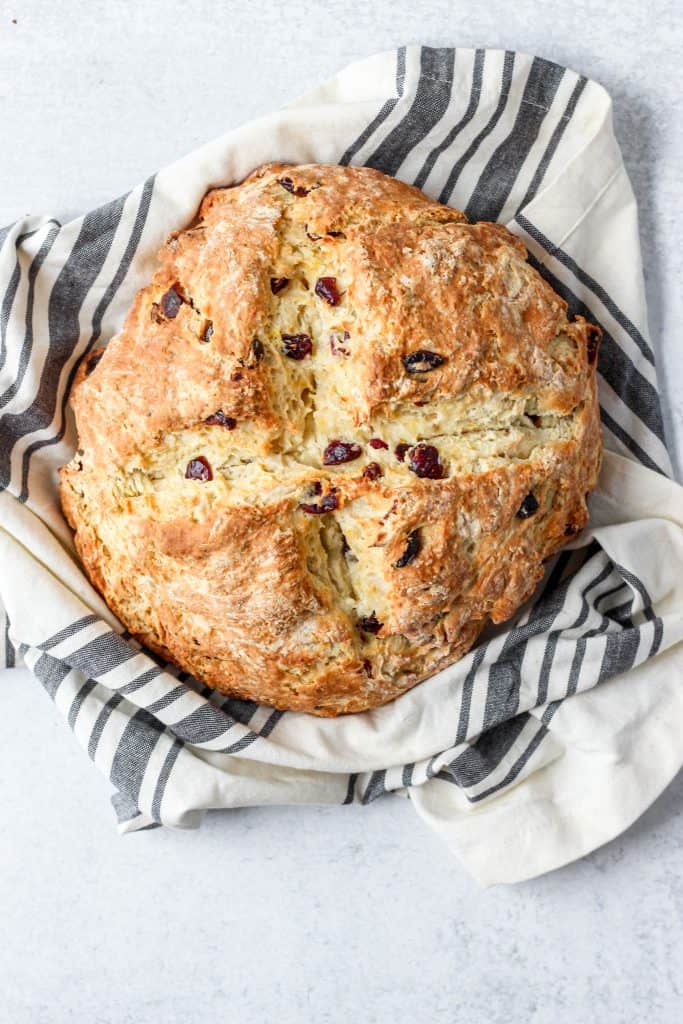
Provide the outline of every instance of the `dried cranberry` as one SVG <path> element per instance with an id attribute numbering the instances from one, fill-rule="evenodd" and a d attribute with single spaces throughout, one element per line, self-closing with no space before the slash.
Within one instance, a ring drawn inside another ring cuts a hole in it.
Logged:
<path id="1" fill-rule="evenodd" d="M 341 300 L 341 297 L 337 287 L 337 282 L 335 277 L 322 277 L 317 280 L 314 290 L 316 295 L 332 306 L 338 306 Z"/>
<path id="2" fill-rule="evenodd" d="M 85 376 L 89 376 L 92 373 L 99 363 L 104 353 L 102 352 L 96 352 L 88 355 L 85 371 Z"/>
<path id="3" fill-rule="evenodd" d="M 323 512 L 333 511 L 338 508 L 338 499 L 336 491 L 333 490 L 322 499 L 321 505 Z"/>
<path id="4" fill-rule="evenodd" d="M 288 192 L 298 197 L 306 196 L 311 191 L 303 186 L 296 186 L 290 177 L 285 177 L 276 180 Z"/>
<path id="5" fill-rule="evenodd" d="M 258 337 L 253 337 L 251 345 L 252 355 L 255 362 L 257 363 L 261 361 L 264 355 L 264 346 Z"/>
<path id="6" fill-rule="evenodd" d="M 161 307 L 164 314 L 167 318 L 176 318 L 183 301 L 181 294 L 176 290 L 176 286 L 172 286 L 161 298 Z"/>
<path id="7" fill-rule="evenodd" d="M 329 338 L 332 355 L 348 357 L 350 352 L 346 345 L 350 338 L 349 332 L 345 330 L 331 332 Z"/>
<path id="8" fill-rule="evenodd" d="M 202 456 L 197 456 L 188 462 L 185 474 L 185 478 L 204 482 L 213 480 L 212 468 L 206 458 Z"/>
<path id="9" fill-rule="evenodd" d="M 406 443 L 399 443 L 395 448 L 395 455 L 399 462 L 404 462 L 406 454 L 409 450 L 411 446 Z"/>
<path id="10" fill-rule="evenodd" d="M 321 481 L 315 481 L 309 486 L 309 490 L 311 494 L 316 495 L 320 495 L 322 492 L 322 485 Z"/>
<path id="11" fill-rule="evenodd" d="M 338 499 L 336 491 L 332 490 L 330 493 L 323 497 L 322 501 L 318 504 L 312 503 L 300 503 L 298 507 L 307 514 L 318 515 L 333 511 L 338 508 Z"/>
<path id="12" fill-rule="evenodd" d="M 394 564 L 394 568 L 403 568 L 412 562 L 420 552 L 421 546 L 419 531 L 417 530 L 410 533 L 405 550 L 398 560 Z"/>
<path id="13" fill-rule="evenodd" d="M 378 621 L 374 610 L 369 616 L 361 618 L 358 623 L 360 628 L 363 632 L 369 633 L 375 635 L 381 630 L 383 624 Z"/>
<path id="14" fill-rule="evenodd" d="M 291 359 L 299 361 L 311 355 L 313 347 L 311 338 L 304 332 L 299 334 L 282 334 L 283 344 L 282 350 L 284 355 Z"/>
<path id="15" fill-rule="evenodd" d="M 432 479 L 441 479 L 444 475 L 444 469 L 439 460 L 439 453 L 436 447 L 423 443 L 419 443 L 410 450 L 409 459 L 409 464 L 410 468 L 418 477 Z"/>
<path id="16" fill-rule="evenodd" d="M 223 411 L 219 409 L 216 412 L 205 419 L 204 423 L 208 425 L 219 425 L 224 427 L 229 430 L 234 430 L 237 424 L 236 419 L 225 415 Z"/>
<path id="17" fill-rule="evenodd" d="M 204 329 L 200 339 L 204 343 L 208 343 L 210 340 L 214 332 L 214 329 L 212 321 L 208 321 L 208 322 Z"/>
<path id="18" fill-rule="evenodd" d="M 285 277 L 270 277 L 270 284 L 271 292 L 275 295 L 288 286 L 290 278 Z"/>
<path id="19" fill-rule="evenodd" d="M 379 438 L 370 438 L 369 443 L 370 447 L 377 450 L 381 449 L 388 450 L 389 446 L 386 442 Z"/>
<path id="20" fill-rule="evenodd" d="M 378 478 L 382 477 L 383 473 L 381 466 L 375 462 L 370 462 L 365 468 L 362 474 L 363 477 L 371 481 L 377 480 Z"/>
<path id="21" fill-rule="evenodd" d="M 335 465 L 350 462 L 360 457 L 362 453 L 362 449 L 358 444 L 351 442 L 346 442 L 339 440 L 332 440 L 325 449 L 323 455 L 323 465 Z"/>
<path id="22" fill-rule="evenodd" d="M 420 349 L 402 358 L 403 365 L 408 373 L 424 373 L 429 372 L 439 367 L 445 363 L 445 357 L 435 352 L 424 349 Z"/>
<path id="23" fill-rule="evenodd" d="M 529 493 L 524 499 L 515 515 L 521 519 L 526 519 L 533 515 L 539 508 L 539 503 L 533 493 Z"/>
<path id="24" fill-rule="evenodd" d="M 602 330 L 595 325 L 589 324 L 587 332 L 587 358 L 589 365 L 594 365 L 597 359 L 600 342 L 602 338 Z"/>

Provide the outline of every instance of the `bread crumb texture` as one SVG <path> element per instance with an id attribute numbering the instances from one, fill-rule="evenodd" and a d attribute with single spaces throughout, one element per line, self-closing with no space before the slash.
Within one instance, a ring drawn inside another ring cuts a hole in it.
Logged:
<path id="1" fill-rule="evenodd" d="M 239 185 L 208 193 L 192 226 L 169 237 L 151 283 L 139 292 L 118 337 L 82 362 L 72 396 L 80 449 L 61 473 L 61 500 L 88 575 L 121 621 L 143 644 L 219 691 L 274 706 L 325 715 L 355 712 L 383 704 L 464 655 L 488 621 L 505 621 L 534 590 L 546 560 L 587 522 L 586 497 L 598 477 L 601 448 L 594 365 L 599 330 L 580 318 L 569 323 L 566 304 L 527 262 L 524 244 L 499 224 L 467 222 L 462 213 L 429 200 L 423 193 L 369 168 L 268 165 Z"/>

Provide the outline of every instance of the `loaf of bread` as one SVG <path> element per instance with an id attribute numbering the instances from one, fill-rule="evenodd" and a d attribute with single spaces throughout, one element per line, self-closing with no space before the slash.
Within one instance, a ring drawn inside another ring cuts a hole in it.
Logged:
<path id="1" fill-rule="evenodd" d="M 80 448 L 61 474 L 61 500 L 86 572 L 125 627 L 146 646 L 220 692 L 271 705 L 329 716 L 378 707 L 463 656 L 488 621 L 504 621 L 530 596 L 543 573 L 543 563 L 587 523 L 586 496 L 595 483 L 602 455 L 594 368 L 600 331 L 580 318 L 569 322 L 565 303 L 527 262 L 524 244 L 499 224 L 467 222 L 462 213 L 429 200 L 423 193 L 369 168 L 267 165 L 238 186 L 213 190 L 205 198 L 194 223 L 167 239 L 153 281 L 138 293 L 120 334 L 84 359 L 72 395 Z"/>

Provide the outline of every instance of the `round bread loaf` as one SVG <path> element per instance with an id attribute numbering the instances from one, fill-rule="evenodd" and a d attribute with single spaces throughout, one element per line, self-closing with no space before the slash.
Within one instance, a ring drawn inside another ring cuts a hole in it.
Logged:
<path id="1" fill-rule="evenodd" d="M 258 170 L 241 185 L 208 193 L 192 226 L 171 236 L 160 253 L 160 269 L 136 298 L 119 336 L 83 360 L 72 396 L 80 448 L 61 474 L 61 500 L 87 573 L 126 628 L 149 648 L 219 691 L 281 708 L 330 715 L 361 711 L 387 702 L 466 653 L 487 621 L 505 621 L 534 590 L 546 560 L 587 523 L 586 496 L 595 483 L 602 454 L 594 367 L 600 331 L 579 317 L 569 323 L 566 304 L 528 263 L 523 243 L 497 223 L 468 224 L 464 215 L 371 168 L 269 165 Z"/>

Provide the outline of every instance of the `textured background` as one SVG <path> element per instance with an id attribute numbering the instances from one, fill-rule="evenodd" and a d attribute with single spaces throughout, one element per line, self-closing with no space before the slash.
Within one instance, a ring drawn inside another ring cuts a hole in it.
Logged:
<path id="1" fill-rule="evenodd" d="M 683 775 L 627 834 L 575 865 L 515 889 L 480 890 L 400 799 L 387 799 L 368 807 L 248 810 L 210 817 L 201 833 L 145 833 L 119 840 L 107 802 L 108 786 L 87 761 L 37 685 L 19 672 L 0 674 L 0 781 L 4 813 L 0 816 L 1 1024 L 188 1024 L 201 1024 L 219 1015 L 246 1024 L 261 1022 L 477 1022 L 514 1024 L 677 1023 L 683 1003 Z M 354 59 L 407 42 L 518 48 L 563 62 L 602 82 L 614 97 L 616 128 L 639 202 L 651 328 L 658 357 L 668 435 L 679 479 L 683 478 L 683 315 L 680 199 L 683 183 L 680 59 L 683 27 L 674 2 L 529 0 L 473 2 L 350 0 L 235 3 L 133 0 L 0 0 L 0 225 L 30 211 L 69 218 L 119 194 L 150 172 L 199 144 L 305 91 Z M 12 722 L 22 719 L 22 744 L 13 740 Z M 22 797 L 31 791 L 30 814 Z"/>

